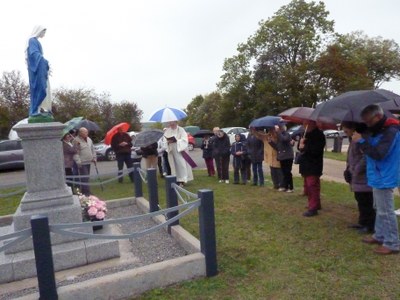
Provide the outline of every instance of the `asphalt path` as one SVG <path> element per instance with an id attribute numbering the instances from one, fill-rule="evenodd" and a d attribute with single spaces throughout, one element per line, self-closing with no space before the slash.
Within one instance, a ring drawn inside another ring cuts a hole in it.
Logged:
<path id="1" fill-rule="evenodd" d="M 324 159 L 324 172 L 323 179 L 331 180 L 340 182 L 344 182 L 343 177 L 343 172 L 345 164 L 344 162 L 328 159 Z M 23 182 L 26 182 L 25 170 L 14 170 L 12 171 L 0 171 L 0 189 L 1 185 L 5 185 Z M 100 174 L 106 174 L 110 173 L 117 172 L 117 163 L 114 161 L 98 161 L 98 169 Z M 200 148 L 196 148 L 190 152 L 190 155 L 197 165 L 197 169 L 206 169 L 205 163 L 202 157 L 202 152 Z M 327 144 L 328 150 L 331 150 L 333 146 L 333 139 L 327 139 Z M 293 174 L 298 176 L 298 166 L 294 164 L 293 169 Z M 348 142 L 346 138 L 343 142 L 343 150 L 347 149 Z M 269 174 L 269 169 L 264 166 L 264 170 L 266 174 Z M 95 170 L 92 165 L 91 173 L 94 174 Z"/>

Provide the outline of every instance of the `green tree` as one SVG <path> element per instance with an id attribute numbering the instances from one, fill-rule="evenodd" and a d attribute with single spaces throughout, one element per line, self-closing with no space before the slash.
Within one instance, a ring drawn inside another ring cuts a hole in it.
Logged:
<path id="1" fill-rule="evenodd" d="M 197 95 L 197 96 L 193 98 L 191 102 L 187 105 L 186 109 L 184 109 L 188 117 L 184 119 L 184 123 L 188 125 L 194 125 L 199 126 L 199 109 L 202 104 L 204 101 L 204 97 L 201 95 Z"/>
<path id="2" fill-rule="evenodd" d="M 354 61 L 366 68 L 369 79 L 373 82 L 373 86 L 376 88 L 380 87 L 383 83 L 391 80 L 392 79 L 400 79 L 400 47 L 394 40 L 386 39 L 379 37 L 369 37 L 361 31 L 339 36 L 337 43 L 341 49 L 344 56 L 348 61 Z"/>
<path id="3" fill-rule="evenodd" d="M 141 125 L 140 121 L 144 112 L 140 108 L 139 110 L 137 103 L 129 101 L 124 101 L 122 102 L 113 104 L 113 112 L 115 125 L 118 123 L 123 122 L 127 122 L 131 124 L 131 130 L 138 131 L 142 130 L 141 129 Z"/>
<path id="4" fill-rule="evenodd" d="M 250 36 L 246 43 L 238 44 L 238 54 L 231 58 L 226 59 L 223 67 L 224 73 L 218 86 L 224 94 L 224 103 L 221 118 L 224 123 L 235 119 L 236 124 L 244 126 L 248 124 L 252 118 L 265 114 L 274 114 L 291 106 L 310 105 L 319 99 L 320 88 L 318 78 L 315 73 L 315 62 L 326 41 L 333 37 L 333 21 L 327 19 L 329 13 L 325 8 L 324 2 L 307 2 L 303 0 L 294 0 L 282 7 L 270 18 L 259 23 L 259 28 L 254 35 Z"/>
<path id="5" fill-rule="evenodd" d="M 19 121 L 27 117 L 29 113 L 30 98 L 29 85 L 22 79 L 19 71 L 13 71 L 9 72 L 3 72 L 2 76 L 0 79 L 0 136 L 6 137 L 11 127 Z"/>

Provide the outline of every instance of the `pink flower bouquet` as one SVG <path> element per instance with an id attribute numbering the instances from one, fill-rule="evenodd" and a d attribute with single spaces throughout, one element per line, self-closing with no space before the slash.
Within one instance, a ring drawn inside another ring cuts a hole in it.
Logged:
<path id="1" fill-rule="evenodd" d="M 79 199 L 81 204 L 83 221 L 92 221 L 101 220 L 105 219 L 107 211 L 106 202 L 103 201 L 93 195 L 88 196 L 88 197 L 82 194 L 78 194 Z"/>

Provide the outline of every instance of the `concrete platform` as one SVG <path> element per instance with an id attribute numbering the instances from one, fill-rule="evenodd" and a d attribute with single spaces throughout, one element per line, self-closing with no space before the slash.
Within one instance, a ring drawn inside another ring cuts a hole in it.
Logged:
<path id="1" fill-rule="evenodd" d="M 137 296 L 148 290 L 162 287 L 192 279 L 205 276 L 205 257 L 200 251 L 200 242 L 179 225 L 172 227 L 171 235 L 167 234 L 166 230 L 161 230 L 160 234 L 173 238 L 179 246 L 183 248 L 186 255 L 145 265 L 140 260 L 132 249 L 137 244 L 128 240 L 121 240 L 119 244 L 120 257 L 107 260 L 72 269 L 56 272 L 56 277 L 59 299 L 123 299 Z M 0 299 L 38 299 L 36 277 L 6 284 L 0 284 Z M 122 209 L 134 205 L 147 212 L 148 202 L 142 198 L 136 199 L 128 198 L 108 202 L 108 209 L 118 208 Z M 166 221 L 163 216 L 159 216 L 152 222 L 157 223 Z M 116 227 L 117 232 L 122 228 Z"/>

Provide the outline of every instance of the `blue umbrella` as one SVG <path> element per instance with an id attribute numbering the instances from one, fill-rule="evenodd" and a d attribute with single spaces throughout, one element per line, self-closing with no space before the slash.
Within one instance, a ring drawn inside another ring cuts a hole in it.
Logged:
<path id="1" fill-rule="evenodd" d="M 150 121 L 160 122 L 163 123 L 167 122 L 176 121 L 183 119 L 187 117 L 187 114 L 183 111 L 179 109 L 167 107 L 162 109 L 158 110 L 152 114 L 149 120 Z"/>
<path id="2" fill-rule="evenodd" d="M 250 123 L 249 127 L 273 127 L 277 125 L 283 124 L 284 122 L 281 117 L 271 116 L 266 116 L 254 120 Z"/>

